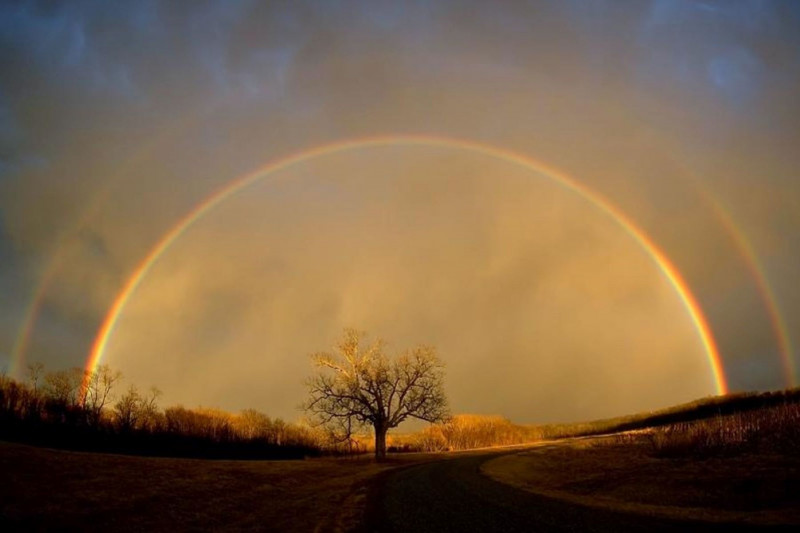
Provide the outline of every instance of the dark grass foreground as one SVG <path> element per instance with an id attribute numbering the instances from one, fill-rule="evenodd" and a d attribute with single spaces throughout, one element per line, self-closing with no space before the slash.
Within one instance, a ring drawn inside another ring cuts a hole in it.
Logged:
<path id="1" fill-rule="evenodd" d="M 301 461 L 219 461 L 165 458 L 153 458 L 57 450 L 0 442 L 0 531 L 187 531 L 210 530 L 243 531 L 326 531 L 349 528 L 348 521 L 360 519 L 352 498 L 360 483 L 389 466 L 376 464 L 368 460 L 326 458 Z"/>
<path id="2" fill-rule="evenodd" d="M 613 438 L 593 438 L 535 449 L 489 461 L 482 466 L 484 473 L 497 480 L 534 493 L 590 507 L 683 520 L 691 520 L 758 525 L 800 525 L 800 458 L 770 453 L 758 454 L 750 453 L 702 458 L 690 457 L 656 457 L 647 439 L 631 440 L 623 444 Z"/>
<path id="3" fill-rule="evenodd" d="M 571 441 L 559 446 L 544 447 L 490 461 L 483 465 L 484 472 L 494 479 L 532 492 L 599 508 L 685 519 L 764 525 L 800 525 L 800 406 L 795 389 L 786 392 L 744 395 L 717 404 L 720 408 L 715 415 L 697 420 L 678 420 L 670 424 L 598 438 Z"/>

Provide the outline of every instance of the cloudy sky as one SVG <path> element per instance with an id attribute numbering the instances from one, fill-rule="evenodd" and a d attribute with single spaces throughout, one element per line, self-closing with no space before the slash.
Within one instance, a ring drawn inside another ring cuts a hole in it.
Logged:
<path id="1" fill-rule="evenodd" d="M 633 1 L 459 2 L 5 2 L 0 7 L 0 367 L 20 378 L 28 361 L 42 361 L 51 369 L 84 365 L 104 318 L 126 283 L 163 236 L 205 199 L 231 181 L 290 154 L 349 139 L 414 135 L 461 140 L 493 148 L 482 152 L 458 143 L 369 145 L 313 157 L 265 176 L 206 211 L 159 256 L 123 307 L 102 358 L 135 384 L 162 388 L 164 403 L 257 409 L 292 420 L 299 417 L 311 352 L 328 349 L 348 325 L 387 339 L 391 352 L 419 343 L 435 344 L 447 365 L 447 389 L 454 412 L 500 413 L 520 422 L 579 420 L 661 407 L 716 393 L 708 356 L 685 303 L 649 253 L 597 200 L 622 214 L 678 269 L 712 328 L 730 390 L 774 389 L 793 384 L 794 347 L 800 326 L 800 179 L 800 6 L 792 1 Z M 495 147 L 535 161 L 579 183 L 590 195 L 577 194 L 556 177 L 491 154 Z"/>

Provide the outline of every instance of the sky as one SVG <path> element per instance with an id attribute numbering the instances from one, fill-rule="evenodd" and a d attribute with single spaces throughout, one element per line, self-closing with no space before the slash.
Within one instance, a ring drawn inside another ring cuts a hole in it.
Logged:
<path id="1" fill-rule="evenodd" d="M 163 390 L 162 404 L 260 410 L 290 420 L 298 420 L 311 367 L 309 353 L 330 349 L 347 326 L 387 339 L 390 354 L 420 344 L 434 344 L 447 367 L 446 389 L 453 412 L 500 414 L 524 423 L 584 420 L 659 408 L 719 392 L 696 318 L 653 251 L 674 267 L 716 342 L 728 390 L 770 390 L 794 385 L 800 315 L 800 179 L 800 5 L 791 1 L 607 1 L 471 2 L 434 2 L 3 2 L 0 6 L 0 368 L 21 379 L 29 362 L 42 361 L 50 370 L 86 365 L 105 320 L 137 272 L 141 275 L 115 315 L 100 360 L 123 372 L 126 382 Z M 213 195 L 248 174 L 253 181 L 222 198 Z M 179 230 L 142 272 L 141 267 L 176 226 Z M 294 153 L 294 164 L 257 173 Z M 346 149 L 309 151 L 351 140 Z"/>

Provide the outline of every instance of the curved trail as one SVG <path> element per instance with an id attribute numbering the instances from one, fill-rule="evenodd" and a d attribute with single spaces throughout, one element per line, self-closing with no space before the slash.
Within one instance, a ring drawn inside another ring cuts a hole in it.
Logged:
<path id="1" fill-rule="evenodd" d="M 479 472 L 480 464 L 499 455 L 495 452 L 490 454 L 470 455 L 453 459 L 437 461 L 389 471 L 377 478 L 371 488 L 363 530 L 371 532 L 484 532 L 561 532 L 565 531 L 598 532 L 645 531 L 651 533 L 666 531 L 726 531 L 748 529 L 742 524 L 720 524 L 684 522 L 647 516 L 621 513 L 580 506 L 526 492 L 492 480 Z"/>

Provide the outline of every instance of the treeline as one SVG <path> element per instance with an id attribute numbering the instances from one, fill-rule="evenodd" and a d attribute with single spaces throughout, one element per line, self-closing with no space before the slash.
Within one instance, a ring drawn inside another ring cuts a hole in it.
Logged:
<path id="1" fill-rule="evenodd" d="M 215 409 L 174 406 L 161 409 L 158 404 L 161 393 L 157 389 L 141 390 L 132 385 L 120 391 L 121 375 L 103 364 L 93 374 L 77 368 L 47 372 L 40 363 L 29 365 L 27 380 L 19 381 L 0 375 L 0 439 L 69 449 L 162 456 L 247 459 L 287 459 L 326 454 L 358 454 L 372 451 L 373 439 L 371 435 L 356 435 L 343 442 L 320 428 L 286 422 L 252 409 L 235 414 Z M 556 438 L 596 435 L 641 429 L 665 428 L 654 434 L 661 454 L 668 454 L 677 449 L 721 447 L 708 442 L 723 442 L 729 450 L 732 442 L 755 442 L 756 437 L 781 429 L 782 443 L 791 441 L 795 447 L 800 437 L 795 431 L 800 407 L 780 409 L 780 406 L 800 406 L 800 387 L 777 392 L 745 393 L 703 399 L 658 411 L 583 423 L 539 425 L 518 425 L 501 416 L 457 415 L 412 434 L 389 434 L 387 443 L 389 452 L 439 452 L 521 444 Z M 756 426 L 757 422 L 765 419 L 764 413 L 770 413 L 772 424 Z M 730 437 L 732 426 L 742 430 L 735 434 L 747 436 Z"/>
<path id="2" fill-rule="evenodd" d="M 161 394 L 156 388 L 143 391 L 132 385 L 119 394 L 116 390 L 121 382 L 121 374 L 103 365 L 92 374 L 79 368 L 45 372 L 43 365 L 37 363 L 28 366 L 28 378 L 25 383 L 0 375 L 0 439 L 71 449 L 160 456 L 248 459 L 289 459 L 338 452 L 338 447 L 331 444 L 323 432 L 311 427 L 284 422 L 252 409 L 236 414 L 214 409 L 193 409 L 177 406 L 160 409 L 157 402 Z"/>
<path id="3" fill-rule="evenodd" d="M 501 416 L 457 415 L 446 422 L 430 426 L 415 434 L 390 436 L 389 449 L 394 452 L 451 451 L 530 443 L 543 440 L 608 434 L 634 430 L 654 429 L 651 434 L 663 444 L 658 448 L 671 449 L 679 448 L 716 449 L 752 446 L 757 441 L 762 448 L 768 440 L 774 448 L 788 449 L 793 446 L 800 450 L 800 388 L 758 393 L 742 393 L 706 398 L 656 411 L 580 423 L 533 425 L 518 425 Z"/>
<path id="4" fill-rule="evenodd" d="M 416 433 L 400 435 L 390 435 L 388 442 L 390 452 L 427 452 L 456 451 L 490 447 L 515 445 L 529 443 L 541 440 L 542 434 L 538 427 L 514 424 L 505 417 L 489 415 L 459 414 L 442 423 L 431 425 Z"/>
<path id="5" fill-rule="evenodd" d="M 454 416 L 446 422 L 430 426 L 422 430 L 418 437 L 419 444 L 425 451 L 455 451 L 497 446 L 504 446 L 534 442 L 541 439 L 541 435 L 536 427 L 519 425 L 513 423 L 505 417 L 463 414 Z"/>
<path id="6" fill-rule="evenodd" d="M 23 383 L 0 374 L 0 439 L 69 449 L 160 456 L 249 459 L 283 459 L 330 454 L 359 454 L 373 451 L 374 442 L 371 435 L 355 435 L 344 441 L 320 428 L 286 422 L 249 408 L 236 414 L 216 409 L 175 406 L 162 409 L 157 405 L 162 392 L 154 388 L 145 391 L 131 385 L 121 391 L 122 375 L 103 364 L 92 373 L 80 368 L 47 372 L 39 362 L 28 366 L 28 377 Z M 389 452 L 438 452 L 527 443 L 542 439 L 542 433 L 539 427 L 518 425 L 501 416 L 457 415 L 444 422 L 430 426 L 415 434 L 389 436 Z"/>

